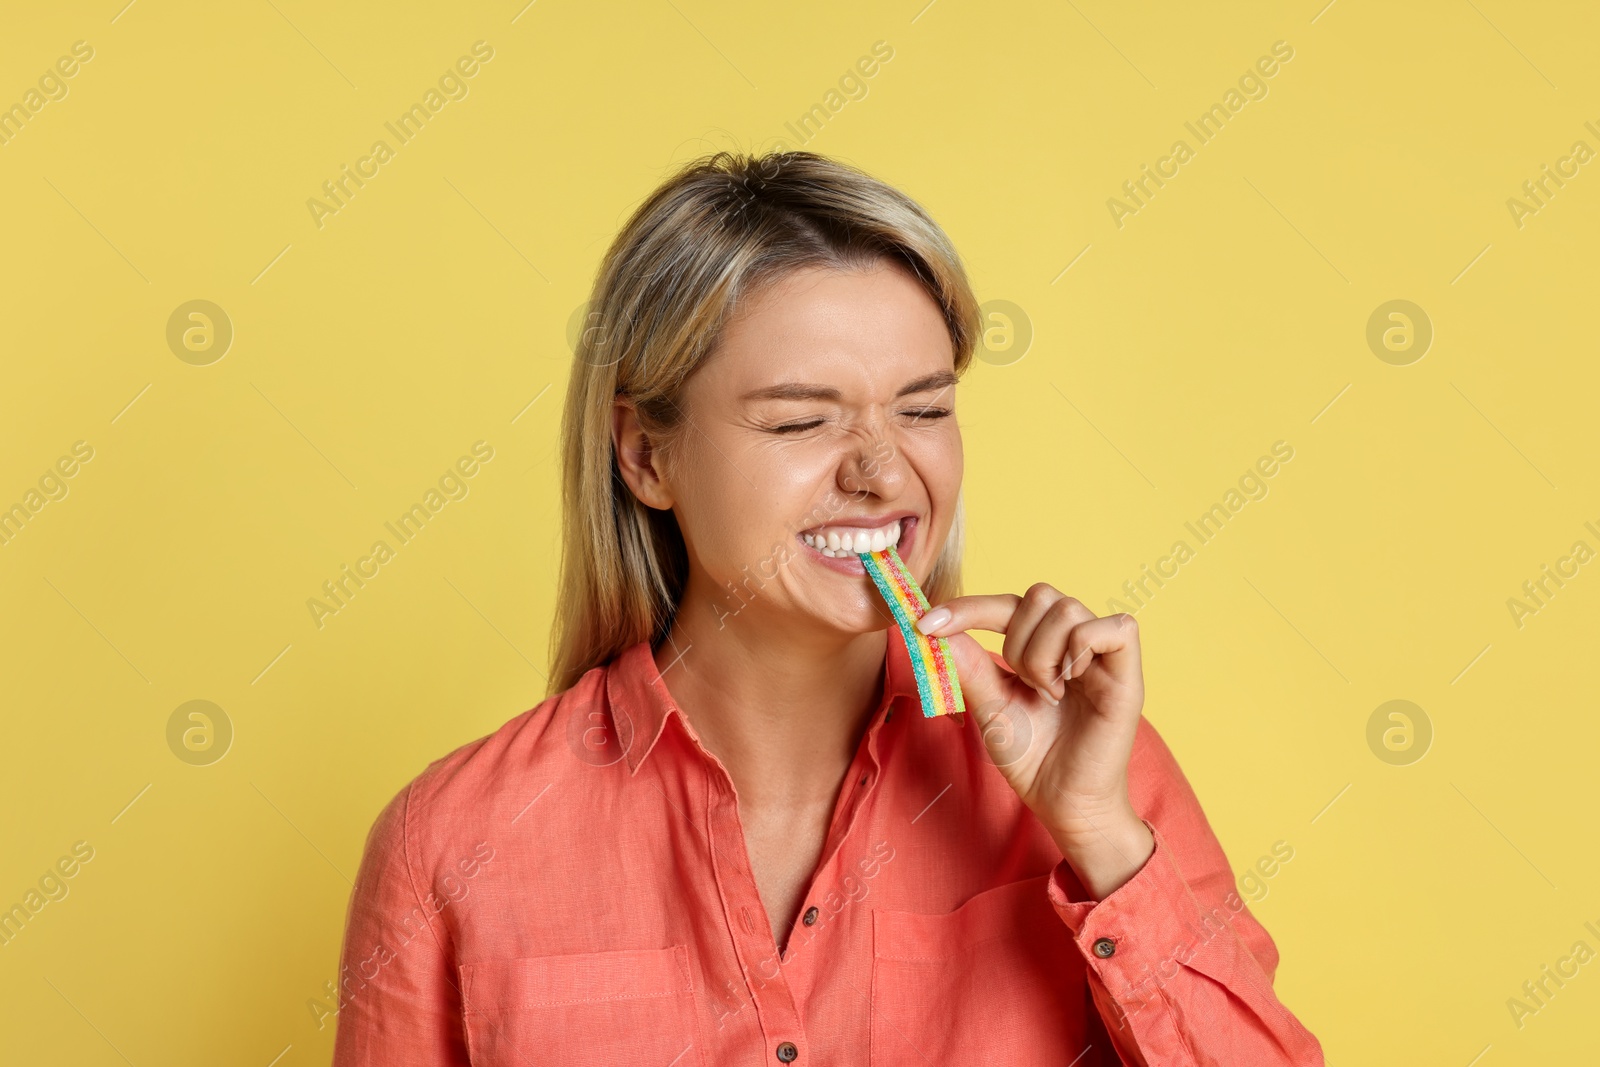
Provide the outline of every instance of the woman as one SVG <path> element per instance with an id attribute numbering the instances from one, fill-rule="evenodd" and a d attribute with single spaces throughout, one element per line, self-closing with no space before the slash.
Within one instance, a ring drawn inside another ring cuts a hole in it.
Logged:
<path id="1" fill-rule="evenodd" d="M 389 803 L 372 829 L 348 914 L 336 1065 L 734 1064 L 1322 1064 L 1320 1044 L 1274 997 L 1275 945 L 1238 897 L 1228 863 L 1177 763 L 1145 718 L 1138 632 L 1129 615 L 1102 617 L 1043 582 L 1017 594 L 958 596 L 963 458 L 953 387 L 970 362 L 980 314 L 950 240 L 914 201 L 856 170 L 807 152 L 751 157 L 720 154 L 683 169 L 640 206 L 604 259 L 569 385 L 564 424 L 565 536 L 550 697 L 493 733 L 433 763 Z M 855 552 L 892 542 L 935 606 L 918 625 L 950 641 L 969 713 L 924 718 L 904 642 Z M 988 653 L 965 630 L 1004 633 L 1003 654 Z"/>

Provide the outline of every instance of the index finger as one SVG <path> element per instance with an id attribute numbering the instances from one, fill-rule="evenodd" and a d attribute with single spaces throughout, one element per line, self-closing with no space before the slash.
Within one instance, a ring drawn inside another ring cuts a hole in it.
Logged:
<path id="1" fill-rule="evenodd" d="M 1005 634 L 1023 599 L 1020 595 L 1009 593 L 958 596 L 930 609 L 917 621 L 917 629 L 930 636 L 944 636 L 965 630 L 976 629 Z"/>

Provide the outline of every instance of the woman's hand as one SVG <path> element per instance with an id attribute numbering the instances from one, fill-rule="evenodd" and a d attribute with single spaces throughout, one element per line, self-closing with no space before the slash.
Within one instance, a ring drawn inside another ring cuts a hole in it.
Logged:
<path id="1" fill-rule="evenodd" d="M 1044 583 L 1037 583 L 1023 596 L 1008 594 L 958 596 L 924 614 L 917 626 L 925 633 L 948 638 L 968 710 L 975 713 L 988 750 L 1001 773 L 1048 830 L 1093 897 L 1099 901 L 1137 872 L 1154 849 L 1154 838 L 1133 809 L 1128 796 L 1128 766 L 1144 698 L 1138 629 L 1130 614 L 1096 617 L 1084 604 Z M 1006 634 L 1001 655 L 1016 673 L 1004 672 L 965 630 L 980 629 Z"/>

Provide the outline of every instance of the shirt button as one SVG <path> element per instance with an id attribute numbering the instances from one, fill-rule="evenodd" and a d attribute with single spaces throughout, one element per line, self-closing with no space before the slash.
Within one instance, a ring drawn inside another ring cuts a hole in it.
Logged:
<path id="1" fill-rule="evenodd" d="M 803 918 L 804 924 L 809 926 L 814 924 L 818 916 L 819 912 L 817 907 L 811 906 L 805 912 Z"/>
<path id="2" fill-rule="evenodd" d="M 1096 956 L 1102 958 L 1108 958 L 1112 956 L 1116 950 L 1115 942 L 1111 939 L 1107 938 L 1099 938 L 1093 944 L 1093 951 Z"/>
<path id="3" fill-rule="evenodd" d="M 785 1063 L 793 1062 L 798 1057 L 798 1048 L 791 1042 L 786 1041 L 778 1045 L 776 1049 L 776 1055 L 779 1060 Z"/>

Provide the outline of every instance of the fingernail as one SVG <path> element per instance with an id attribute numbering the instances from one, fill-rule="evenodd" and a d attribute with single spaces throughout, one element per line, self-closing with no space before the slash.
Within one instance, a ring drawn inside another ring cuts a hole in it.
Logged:
<path id="1" fill-rule="evenodd" d="M 938 629 L 950 621 L 952 614 L 946 607 L 936 607 L 927 612 L 918 620 L 916 625 L 920 632 L 926 634 Z"/>
<path id="2" fill-rule="evenodd" d="M 1052 706 L 1059 706 L 1059 701 L 1052 696 L 1047 688 L 1034 685 L 1033 687 L 1039 694 L 1044 701 Z"/>

